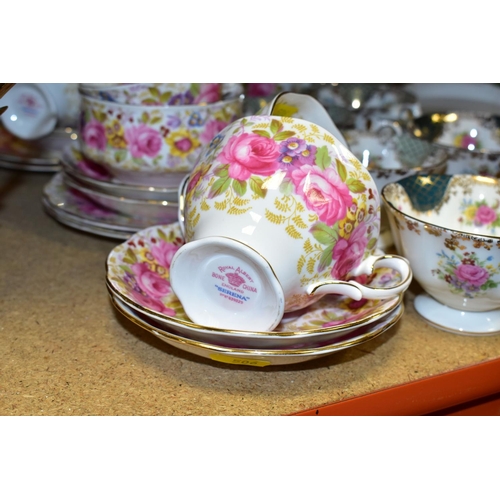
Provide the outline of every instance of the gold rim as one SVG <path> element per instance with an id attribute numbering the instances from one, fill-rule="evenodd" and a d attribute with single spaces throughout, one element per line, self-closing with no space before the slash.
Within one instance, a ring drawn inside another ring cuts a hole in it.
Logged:
<path id="1" fill-rule="evenodd" d="M 188 321 L 166 316 L 142 306 L 129 298 L 120 291 L 116 289 L 108 275 L 108 264 L 106 261 L 106 269 L 107 273 L 106 280 L 106 284 L 112 295 L 116 295 L 121 300 L 132 307 L 132 308 L 151 316 L 160 321 L 166 322 L 196 330 L 205 331 L 208 329 L 212 332 L 221 332 L 242 335 L 275 336 L 290 337 L 307 334 L 324 333 L 334 332 L 348 328 L 359 326 L 368 322 L 372 322 L 396 309 L 402 302 L 404 293 L 399 294 L 395 303 L 386 309 L 367 315 L 366 317 L 347 324 L 337 325 L 331 327 L 308 330 L 292 331 L 288 332 L 260 331 L 229 330 L 212 327 L 207 327 L 193 323 Z"/>
<path id="2" fill-rule="evenodd" d="M 275 350 L 265 349 L 251 349 L 233 348 L 214 345 L 179 336 L 166 331 L 156 329 L 147 323 L 138 319 L 122 309 L 117 302 L 116 298 L 111 295 L 111 300 L 116 309 L 124 316 L 131 321 L 162 340 L 167 339 L 175 343 L 195 347 L 222 354 L 249 354 L 259 356 L 273 356 L 284 357 L 292 355 L 303 355 L 329 353 L 355 346 L 370 340 L 378 336 L 396 324 L 402 316 L 404 312 L 404 304 L 401 303 L 398 311 L 389 322 L 377 328 L 373 331 L 350 340 L 316 348 L 286 349 L 279 349 Z"/>

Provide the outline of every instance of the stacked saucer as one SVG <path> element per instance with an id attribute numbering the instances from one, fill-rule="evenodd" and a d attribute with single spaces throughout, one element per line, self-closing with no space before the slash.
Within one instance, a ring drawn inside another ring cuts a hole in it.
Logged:
<path id="1" fill-rule="evenodd" d="M 39 172 L 56 172 L 61 169 L 60 156 L 60 152 L 73 144 L 77 144 L 78 135 L 74 128 L 70 127 L 60 128 L 55 129 L 51 134 L 36 140 L 25 140 L 15 136 L 0 124 L 0 168 L 22 171 Z"/>
<path id="2" fill-rule="evenodd" d="M 84 231 L 98 235 L 123 240 L 128 238 L 138 231 L 153 225 L 170 223 L 176 220 L 178 212 L 177 188 L 148 187 L 144 185 L 136 186 L 119 182 L 100 165 L 84 157 L 76 146 L 64 151 L 61 158 L 62 172 L 57 173 L 44 188 L 42 200 L 44 208 L 54 218 L 63 224 Z"/>
<path id="3" fill-rule="evenodd" d="M 208 327 L 194 323 L 188 317 L 170 285 L 170 264 L 175 253 L 185 242 L 178 222 L 151 226 L 136 233 L 111 251 L 107 259 L 107 288 L 113 304 L 121 314 L 167 343 L 182 350 L 223 363 L 258 366 L 294 364 L 311 360 L 357 345 L 377 337 L 397 323 L 404 311 L 403 294 L 384 299 L 364 299 L 357 301 L 342 295 L 328 295 L 306 308 L 286 314 L 273 331 L 231 330 Z M 399 280 L 398 272 L 388 268 L 377 268 L 369 278 L 371 285 L 381 288 L 390 287 Z"/>

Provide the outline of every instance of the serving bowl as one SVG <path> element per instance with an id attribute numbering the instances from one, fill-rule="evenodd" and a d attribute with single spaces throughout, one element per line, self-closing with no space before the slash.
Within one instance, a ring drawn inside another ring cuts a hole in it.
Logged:
<path id="1" fill-rule="evenodd" d="M 90 84 L 80 83 L 78 87 L 80 93 L 89 97 L 101 100 L 123 104 L 152 106 L 173 105 L 208 104 L 222 100 L 224 91 L 224 84 L 218 83 L 133 83 L 111 84 Z"/>
<path id="2" fill-rule="evenodd" d="M 381 196 L 386 207 L 397 250 L 409 260 L 416 280 L 425 292 L 415 298 L 415 308 L 422 317 L 437 327 L 456 333 L 475 335 L 486 335 L 500 333 L 500 181 L 492 178 L 462 174 L 444 175 L 414 175 L 384 186 Z"/>
<path id="3" fill-rule="evenodd" d="M 242 115 L 243 95 L 226 100 L 206 105 L 164 106 L 129 105 L 97 100 L 82 94 L 82 106 L 80 130 L 80 142 L 82 153 L 91 160 L 109 169 L 112 174 L 123 183 L 169 187 L 177 187 L 182 179 L 192 168 L 203 146 L 209 143 L 218 132 Z"/>

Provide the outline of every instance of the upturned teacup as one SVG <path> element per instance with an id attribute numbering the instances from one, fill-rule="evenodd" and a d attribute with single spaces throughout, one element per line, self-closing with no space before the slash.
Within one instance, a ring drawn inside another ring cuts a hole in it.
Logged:
<path id="1" fill-rule="evenodd" d="M 380 254 L 377 247 L 380 225 L 380 199 L 374 180 L 352 153 L 335 137 L 319 125 L 302 119 L 281 116 L 259 115 L 236 120 L 214 138 L 185 182 L 180 201 L 186 244 L 178 250 L 171 264 L 171 284 L 189 317 L 196 323 L 219 328 L 272 330 L 279 322 L 284 313 L 303 308 L 328 293 L 343 294 L 358 300 L 365 298 L 381 299 L 402 293 L 411 282 L 411 270 L 405 257 Z M 392 267 L 400 273 L 402 281 L 390 288 L 371 288 L 368 278 L 376 267 Z"/>

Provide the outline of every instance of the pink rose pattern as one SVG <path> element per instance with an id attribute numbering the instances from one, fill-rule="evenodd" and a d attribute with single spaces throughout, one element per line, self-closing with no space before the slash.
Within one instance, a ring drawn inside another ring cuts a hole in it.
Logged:
<path id="1" fill-rule="evenodd" d="M 91 148 L 96 149 L 103 152 L 106 148 L 107 141 L 105 129 L 104 125 L 98 121 L 93 119 L 84 125 L 82 132 L 83 141 Z"/>
<path id="2" fill-rule="evenodd" d="M 277 170 L 279 154 L 279 146 L 277 142 L 270 138 L 260 136 L 256 134 L 242 133 L 243 134 L 231 137 L 226 145 L 216 159 L 229 165 L 229 176 L 234 179 L 242 181 L 249 179 L 252 174 L 263 176 L 267 176 L 272 174 Z"/>
<path id="3" fill-rule="evenodd" d="M 132 300 L 150 310 L 169 316 L 175 316 L 179 313 L 174 309 L 165 305 L 172 301 L 176 302 L 169 280 L 170 272 L 170 264 L 175 253 L 183 243 L 182 238 L 174 233 L 167 235 L 160 229 L 154 228 L 150 237 L 144 237 L 140 234 L 123 244 L 125 248 L 118 257 L 120 270 L 117 279 L 126 290 L 125 295 Z"/>
<path id="4" fill-rule="evenodd" d="M 322 170 L 316 166 L 306 165 L 291 172 L 291 177 L 295 185 L 297 193 L 303 192 L 305 201 L 307 208 L 317 213 L 320 220 L 324 222 L 328 225 L 332 225 L 346 217 L 348 208 L 352 205 L 353 199 L 348 187 L 343 183 L 335 169 L 330 169 Z"/>
<path id="5" fill-rule="evenodd" d="M 334 265 L 331 272 L 332 278 L 342 280 L 346 278 L 350 271 L 351 271 L 360 265 L 363 259 L 366 247 L 368 243 L 366 223 L 362 222 L 352 231 L 348 239 L 340 238 L 335 245 L 333 249 L 332 254 Z"/>
<path id="6" fill-rule="evenodd" d="M 145 156 L 154 157 L 158 155 L 162 146 L 162 138 L 158 131 L 149 127 L 144 124 L 139 124 L 141 125 L 129 127 L 125 132 L 125 137 L 129 145 L 129 150 L 133 157 L 138 158 Z"/>
<path id="7" fill-rule="evenodd" d="M 491 230 L 494 235 L 500 227 L 500 219 L 498 211 L 500 205 L 500 201 L 496 201 L 492 206 L 488 206 L 484 201 L 474 202 L 471 200 L 464 200 L 461 204 L 460 210 L 461 212 L 458 221 L 466 225 L 478 228 Z"/>
<path id="8" fill-rule="evenodd" d="M 479 258 L 475 252 L 465 252 L 462 256 L 456 250 L 448 253 L 444 250 L 437 254 L 439 258 L 437 268 L 432 270 L 432 274 L 438 278 L 447 282 L 450 288 L 453 293 L 461 294 L 465 297 L 471 299 L 481 295 L 491 288 L 496 288 L 500 282 L 494 280 L 493 278 L 498 272 L 492 264 L 493 256 L 487 257 L 484 261 Z"/>
<path id="9" fill-rule="evenodd" d="M 493 223 L 497 218 L 497 214 L 495 210 L 485 205 L 480 205 L 477 210 L 475 215 L 474 220 L 478 225 L 488 225 Z"/>
<path id="10" fill-rule="evenodd" d="M 266 193 L 260 190 L 264 178 L 272 175 L 279 171 L 284 172 L 284 181 L 289 193 L 293 192 L 301 198 L 306 208 L 317 216 L 319 222 L 311 230 L 312 235 L 323 247 L 323 253 L 317 262 L 317 271 L 322 272 L 330 263 L 333 279 L 345 279 L 351 271 L 361 263 L 368 251 L 374 247 L 378 233 L 379 215 L 374 210 L 373 202 L 368 202 L 366 207 L 358 206 L 360 192 L 372 197 L 373 193 L 368 191 L 365 182 L 349 176 L 346 166 L 353 161 L 346 152 L 341 151 L 338 157 L 343 165 L 339 166 L 332 151 L 325 145 L 319 147 L 298 136 L 294 130 L 285 130 L 282 121 L 272 119 L 269 124 L 264 121 L 251 131 L 237 129 L 227 130 L 228 140 L 224 133 L 216 135 L 191 174 L 187 190 L 188 199 L 198 199 L 207 193 L 202 187 L 210 179 L 214 178 L 208 191 L 207 199 L 217 198 L 232 189 L 234 196 L 244 196 L 247 191 L 253 191 L 252 196 L 265 197 Z M 348 219 L 349 223 L 340 233 L 339 224 Z M 277 216 L 275 220 L 283 220 L 283 216 Z M 320 223 L 329 229 L 324 229 Z"/>

